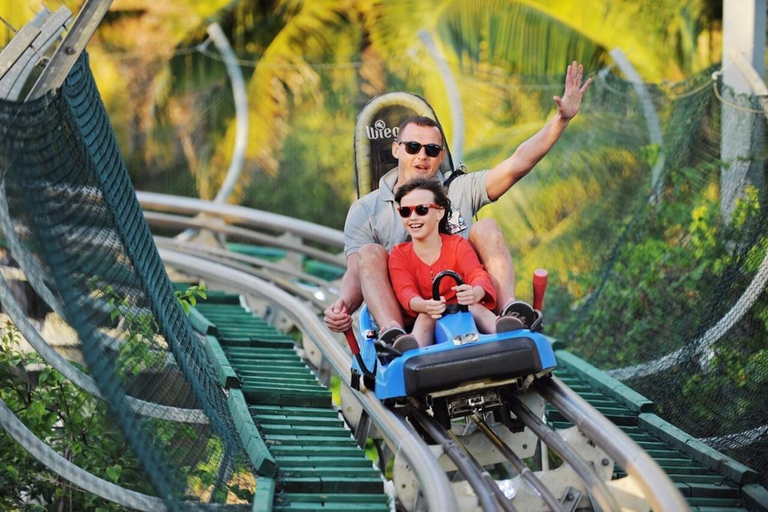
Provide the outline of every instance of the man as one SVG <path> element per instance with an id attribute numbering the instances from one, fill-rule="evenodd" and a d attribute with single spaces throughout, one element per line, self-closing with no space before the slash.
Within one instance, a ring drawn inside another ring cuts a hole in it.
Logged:
<path id="1" fill-rule="evenodd" d="M 392 289 L 387 269 L 388 252 L 393 246 L 406 241 L 406 232 L 397 216 L 394 194 L 400 185 L 417 176 L 443 178 L 438 169 L 445 155 L 443 130 L 429 118 L 412 118 L 401 125 L 397 138 L 392 145 L 392 153 L 399 165 L 380 179 L 379 188 L 355 202 L 348 213 L 344 233 L 348 269 L 342 280 L 339 299 L 325 310 L 325 322 L 332 331 L 343 332 L 352 327 L 351 314 L 358 309 L 365 299 L 371 314 L 383 331 L 379 338 L 390 344 L 404 335 L 402 312 Z M 497 223 L 491 219 L 483 219 L 472 225 L 473 216 L 483 206 L 498 199 L 529 172 L 552 148 L 580 107 L 583 96 L 591 84 L 591 77 L 582 85 L 583 67 L 575 61 L 567 68 L 564 95 L 553 97 L 559 111 L 540 131 L 517 148 L 514 154 L 490 170 L 468 173 L 453 180 L 448 189 L 448 194 L 454 206 L 450 221 L 453 232 L 467 237 L 490 275 L 497 294 L 498 313 L 507 314 L 514 301 L 514 268 L 506 242 Z M 409 339 L 403 345 L 412 346 L 413 340 Z"/>

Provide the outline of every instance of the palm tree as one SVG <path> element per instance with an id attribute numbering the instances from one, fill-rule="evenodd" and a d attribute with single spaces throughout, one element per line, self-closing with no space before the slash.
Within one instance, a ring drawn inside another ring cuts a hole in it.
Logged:
<path id="1" fill-rule="evenodd" d="M 543 125 L 553 112 L 552 96 L 561 92 L 563 71 L 574 58 L 584 64 L 590 75 L 611 65 L 610 49 L 620 46 L 646 82 L 675 79 L 707 67 L 718 54 L 695 43 L 715 39 L 718 24 L 709 22 L 712 10 L 702 2 L 648 2 L 589 0 L 581 3 L 564 0 L 479 1 L 435 0 L 416 3 L 404 0 L 378 2 L 368 26 L 372 44 L 387 61 L 398 59 L 401 65 L 394 70 L 407 83 L 419 83 L 444 124 L 450 119 L 441 82 L 428 79 L 436 73 L 415 37 L 419 30 L 428 29 L 458 76 L 466 121 L 466 161 L 470 169 L 489 168 L 513 152 L 515 148 Z M 583 114 L 576 118 L 554 151 L 505 198 L 483 212 L 500 220 L 522 268 L 548 263 L 564 283 L 570 271 L 583 271 L 595 257 L 594 251 L 605 250 L 605 240 L 594 236 L 621 222 L 632 209 L 628 208 L 649 169 L 641 155 L 645 131 L 635 133 L 633 95 L 615 83 L 613 88 L 596 86 L 589 92 Z M 585 289 L 571 289 L 574 296 L 584 295 Z"/>
<path id="2" fill-rule="evenodd" d="M 584 63 L 591 72 L 610 65 L 609 49 L 620 45 L 647 81 L 674 78 L 697 69 L 705 52 L 694 52 L 695 41 L 708 33 L 706 6 L 701 1 L 637 3 L 632 1 L 591 0 L 577 3 L 564 0 L 479 0 L 472 2 L 453 0 L 370 0 L 305 1 L 291 0 L 241 0 L 222 9 L 211 18 L 219 22 L 243 61 L 250 104 L 250 134 L 246 173 L 270 182 L 279 170 L 285 144 L 313 154 L 304 161 L 291 157 L 294 166 L 324 160 L 338 182 L 351 180 L 349 143 L 338 143 L 332 155 L 322 155 L 325 138 L 317 135 L 312 141 L 296 133 L 296 125 L 308 130 L 332 127 L 323 134 L 351 138 L 354 115 L 367 98 L 387 90 L 402 89 L 422 94 L 431 102 L 449 134 L 452 128 L 443 84 L 436 78 L 435 67 L 418 38 L 418 32 L 426 28 L 436 40 L 458 78 L 467 126 L 467 160 L 474 168 L 491 165 L 509 153 L 551 114 L 551 96 L 560 92 L 560 76 L 572 58 Z M 201 195 L 212 198 L 227 166 L 233 135 L 232 109 L 228 99 L 224 69 L 206 49 L 206 57 L 198 52 L 175 56 L 154 82 L 156 134 L 162 134 L 161 126 L 170 127 L 178 152 L 185 154 L 189 166 L 195 170 Z M 178 45 L 178 51 L 190 50 L 206 40 L 203 22 Z M 206 123 L 219 135 L 199 137 L 192 128 Z M 348 75 L 330 73 L 327 68 L 353 62 Z M 168 151 L 168 138 L 162 138 L 154 157 Z M 350 197 L 350 187 L 338 186 L 337 195 Z M 529 77 L 552 77 L 548 85 Z M 297 147 L 291 136 L 305 140 Z M 217 112 L 207 110 L 214 104 L 220 104 Z M 551 204 L 564 198 L 549 197 Z"/>
<path id="3" fill-rule="evenodd" d="M 328 96 L 343 96 L 351 86 L 360 87 L 354 74 L 350 83 L 323 83 L 327 78 L 322 72 L 322 68 L 360 60 L 361 25 L 359 19 L 365 14 L 354 0 L 302 2 L 284 1 L 243 1 L 235 3 L 216 13 L 210 20 L 219 22 L 241 60 L 241 65 L 248 84 L 250 136 L 246 157 L 246 169 L 272 176 L 277 174 L 280 156 L 289 131 L 289 118 L 294 109 L 322 110 L 325 101 L 334 102 Z M 186 151 L 187 159 L 198 176 L 198 187 L 203 197 L 213 197 L 231 152 L 234 127 L 231 122 L 233 112 L 225 97 L 223 108 L 215 114 L 193 107 L 208 98 L 227 95 L 221 92 L 226 85 L 224 70 L 215 52 L 206 49 L 201 53 L 193 53 L 174 57 L 155 81 L 154 94 L 157 128 L 170 124 L 177 131 L 181 130 L 181 140 L 192 136 L 183 130 L 184 125 L 193 126 L 208 122 L 219 136 L 212 140 L 193 140 L 194 151 Z M 189 33 L 178 49 L 199 47 L 206 39 L 205 22 Z M 211 155 L 207 161 L 197 161 L 200 153 Z M 187 108 L 177 108 L 180 103 Z M 333 119 L 333 112 L 326 117 Z"/>

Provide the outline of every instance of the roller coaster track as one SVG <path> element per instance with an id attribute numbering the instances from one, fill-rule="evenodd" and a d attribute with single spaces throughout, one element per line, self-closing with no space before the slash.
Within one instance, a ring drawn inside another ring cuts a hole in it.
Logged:
<path id="1" fill-rule="evenodd" d="M 451 431 L 438 432 L 432 418 L 413 405 L 410 422 L 385 407 L 370 394 L 354 392 L 342 385 L 342 408 L 353 431 L 341 424 L 329 395 L 314 375 L 327 382 L 328 371 L 349 383 L 350 355 L 319 319 L 319 312 L 335 298 L 331 283 L 283 262 L 273 263 L 254 256 L 172 239 L 156 238 L 161 255 L 169 266 L 209 284 L 209 288 L 229 290 L 197 308 L 197 327 L 216 348 L 211 350 L 222 384 L 230 387 L 230 401 L 243 397 L 244 418 L 262 451 L 254 455 L 260 476 L 254 510 L 314 509 L 333 510 L 387 510 L 382 479 L 359 454 L 355 445 L 370 437 L 384 440 L 376 445 L 385 462 L 388 448 L 395 455 L 395 473 L 404 466 L 412 479 L 393 479 L 402 506 L 409 510 L 469 510 L 480 504 L 484 510 L 514 510 L 515 502 L 529 504 L 519 510 L 570 510 L 588 505 L 601 510 L 618 510 L 617 498 L 623 491 L 596 478 L 597 465 L 617 466 L 613 476 L 631 476 L 654 510 L 684 510 L 698 507 L 743 510 L 766 502 L 765 489 L 756 485 L 755 473 L 680 432 L 652 414 L 653 404 L 565 351 L 557 350 L 559 366 L 555 378 L 542 380 L 531 387 L 547 404 L 547 422 L 562 431 L 575 424 L 569 435 L 556 434 L 514 396 L 509 398 L 510 410 L 576 472 L 582 484 L 568 487 L 563 494 L 547 492 L 537 474 L 527 469 L 511 448 L 498 438 L 483 417 L 473 416 L 473 423 L 520 476 L 514 492 L 534 494 L 537 501 L 505 500 L 481 463 L 458 454 L 452 469 L 459 468 L 475 491 L 459 493 L 433 452 L 466 452 Z M 148 220 L 153 226 L 207 230 L 314 258 L 322 264 L 343 265 L 343 259 L 333 250 L 341 248 L 341 233 L 302 221 L 234 206 L 153 194 L 138 193 Z M 298 327 L 303 337 L 303 354 L 315 368 L 311 374 L 293 349 L 293 341 L 280 337 L 253 314 L 253 309 Z M 575 435 L 598 449 L 601 458 L 589 462 L 569 447 Z M 442 449 L 425 444 L 412 425 L 441 440 Z M 266 235 L 255 230 L 279 231 L 283 236 Z M 410 492 L 400 493 L 400 486 L 411 486 Z M 206 218 L 191 217 L 205 211 Z M 317 243 L 330 249 L 318 251 Z"/>

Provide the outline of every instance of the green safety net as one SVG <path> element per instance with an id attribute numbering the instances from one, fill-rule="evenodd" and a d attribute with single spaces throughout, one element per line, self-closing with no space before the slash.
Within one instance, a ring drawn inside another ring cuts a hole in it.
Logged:
<path id="1" fill-rule="evenodd" d="M 568 348 L 653 401 L 660 416 L 710 446 L 759 472 L 762 485 L 768 483 L 768 303 L 765 288 L 768 271 L 768 218 L 765 183 L 766 115 L 763 108 L 766 98 L 735 94 L 723 84 L 720 74 L 711 69 L 680 84 L 644 85 L 661 129 L 662 143 L 652 144 L 640 96 L 633 85 L 611 74 L 598 78 L 579 124 L 588 126 L 584 135 L 574 134 L 550 161 L 580 175 L 576 182 L 568 182 L 572 193 L 588 206 L 574 204 L 567 227 L 561 232 L 520 229 L 517 236 L 538 236 L 537 247 L 521 245 L 527 272 L 546 251 L 569 255 L 552 266 L 557 272 L 548 296 L 550 333 L 565 341 Z M 598 184 L 583 174 L 597 174 Z M 627 181 L 635 182 L 627 192 Z M 566 160 L 576 158 L 576 166 Z"/>
<path id="2" fill-rule="evenodd" d="M 109 407 L 111 420 L 120 428 L 132 452 L 126 455 L 126 467 L 135 458 L 157 497 L 168 500 L 170 510 L 194 508 L 227 501 L 233 482 L 241 483 L 252 474 L 227 405 L 227 399 L 207 359 L 199 335 L 194 332 L 168 278 L 139 205 L 90 69 L 87 54 L 81 55 L 62 88 L 30 103 L 0 103 L 0 157 L 7 208 L 14 236 L 42 275 L 37 282 L 45 284 L 67 323 L 76 330 L 87 367 Z M 165 406 L 163 415 L 149 411 L 154 403 Z"/>

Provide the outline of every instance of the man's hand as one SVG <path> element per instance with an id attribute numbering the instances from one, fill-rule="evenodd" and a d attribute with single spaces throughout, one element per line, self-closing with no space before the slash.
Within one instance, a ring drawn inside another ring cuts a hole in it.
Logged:
<path id="1" fill-rule="evenodd" d="M 574 61 L 567 69 L 565 84 L 565 90 L 562 98 L 554 95 L 553 99 L 557 105 L 560 116 L 566 121 L 572 119 L 579 111 L 583 95 L 588 89 L 592 82 L 591 77 L 581 86 L 583 75 L 583 66 Z"/>
<path id="2" fill-rule="evenodd" d="M 324 311 L 324 319 L 326 324 L 331 331 L 338 332 L 344 332 L 352 327 L 352 318 L 348 311 L 347 306 L 343 299 L 340 298 Z"/>

